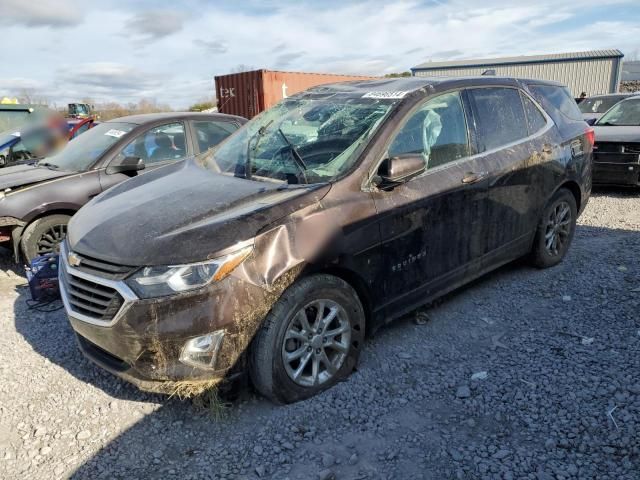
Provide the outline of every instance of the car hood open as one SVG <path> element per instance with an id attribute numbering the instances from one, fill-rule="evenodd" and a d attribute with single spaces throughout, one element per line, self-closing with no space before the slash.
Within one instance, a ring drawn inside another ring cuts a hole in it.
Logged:
<path id="1" fill-rule="evenodd" d="M 121 265 L 137 266 L 183 264 L 212 258 L 220 251 L 241 242 L 252 239 L 261 228 L 286 215 L 321 199 L 329 189 L 329 185 L 290 186 L 282 184 L 253 181 L 215 173 L 200 166 L 193 159 L 155 170 L 116 186 L 90 202 L 73 217 L 68 230 L 69 247 L 79 253 Z"/>
<path id="2" fill-rule="evenodd" d="M 44 167 L 40 167 L 30 164 L 22 164 L 7 167 L 0 169 L 0 191 L 10 188 L 14 190 L 41 182 L 70 175 L 73 172 L 63 171 L 59 171 Z"/>
<path id="3" fill-rule="evenodd" d="M 594 125 L 595 137 L 595 142 L 636 142 L 640 143 L 640 126 L 602 126 Z"/>

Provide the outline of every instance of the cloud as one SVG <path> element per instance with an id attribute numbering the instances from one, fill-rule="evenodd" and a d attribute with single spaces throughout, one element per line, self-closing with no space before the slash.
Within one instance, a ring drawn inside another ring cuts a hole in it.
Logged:
<path id="1" fill-rule="evenodd" d="M 276 68 L 284 68 L 288 66 L 296 60 L 303 57 L 307 53 L 303 51 L 295 52 L 284 53 L 279 55 L 275 58 L 275 62 L 274 64 Z"/>
<path id="2" fill-rule="evenodd" d="M 193 42 L 194 44 L 203 48 L 210 53 L 215 54 L 222 54 L 227 52 L 228 48 L 227 44 L 221 41 L 217 40 L 208 40 L 210 41 L 199 39 L 195 39 Z"/>
<path id="3" fill-rule="evenodd" d="M 11 26 L 18 25 L 22 25 L 30 27 L 42 27 L 61 28 L 74 26 L 80 24 L 83 18 L 83 14 L 78 5 L 75 1 L 63 0 L 2 0 L 0 3 L 0 24 L 5 24 Z M 2 41 L 6 42 L 7 38 Z"/>
<path id="4" fill-rule="evenodd" d="M 173 34 L 182 30 L 185 19 L 185 15 L 179 12 L 170 10 L 149 10 L 138 13 L 127 21 L 125 28 L 128 33 L 145 37 L 151 39 L 159 39 Z"/>
<path id="5" fill-rule="evenodd" d="M 58 83 L 65 85 L 67 89 L 83 92 L 83 96 L 103 96 L 107 94 L 117 97 L 147 96 L 161 87 L 161 78 L 140 71 L 132 67 L 120 63 L 102 62 L 75 65 L 72 69 L 61 69 L 57 77 Z"/>

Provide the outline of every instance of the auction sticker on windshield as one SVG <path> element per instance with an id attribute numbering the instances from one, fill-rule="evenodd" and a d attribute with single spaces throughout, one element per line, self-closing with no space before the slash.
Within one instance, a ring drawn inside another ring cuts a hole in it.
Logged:
<path id="1" fill-rule="evenodd" d="M 126 134 L 127 132 L 115 129 L 110 129 L 109 131 L 105 132 L 104 136 L 105 135 L 114 137 L 119 138 Z"/>
<path id="2" fill-rule="evenodd" d="M 362 98 L 390 99 L 397 99 L 404 98 L 409 91 L 375 91 L 364 94 Z"/>

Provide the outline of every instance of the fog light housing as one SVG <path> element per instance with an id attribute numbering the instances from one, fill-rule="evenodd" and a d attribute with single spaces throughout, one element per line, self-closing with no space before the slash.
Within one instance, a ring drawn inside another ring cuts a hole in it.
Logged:
<path id="1" fill-rule="evenodd" d="M 184 344 L 179 358 L 180 362 L 193 367 L 215 370 L 216 359 L 222 343 L 224 335 L 224 330 L 219 330 L 214 332 L 190 339 Z"/>

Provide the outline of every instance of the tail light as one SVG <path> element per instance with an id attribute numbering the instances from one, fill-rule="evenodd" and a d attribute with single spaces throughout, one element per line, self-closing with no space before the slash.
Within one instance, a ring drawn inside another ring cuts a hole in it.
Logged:
<path id="1" fill-rule="evenodd" d="M 589 128 L 585 130 L 585 135 L 591 147 L 593 147 L 595 143 L 595 132 L 593 128 Z"/>

